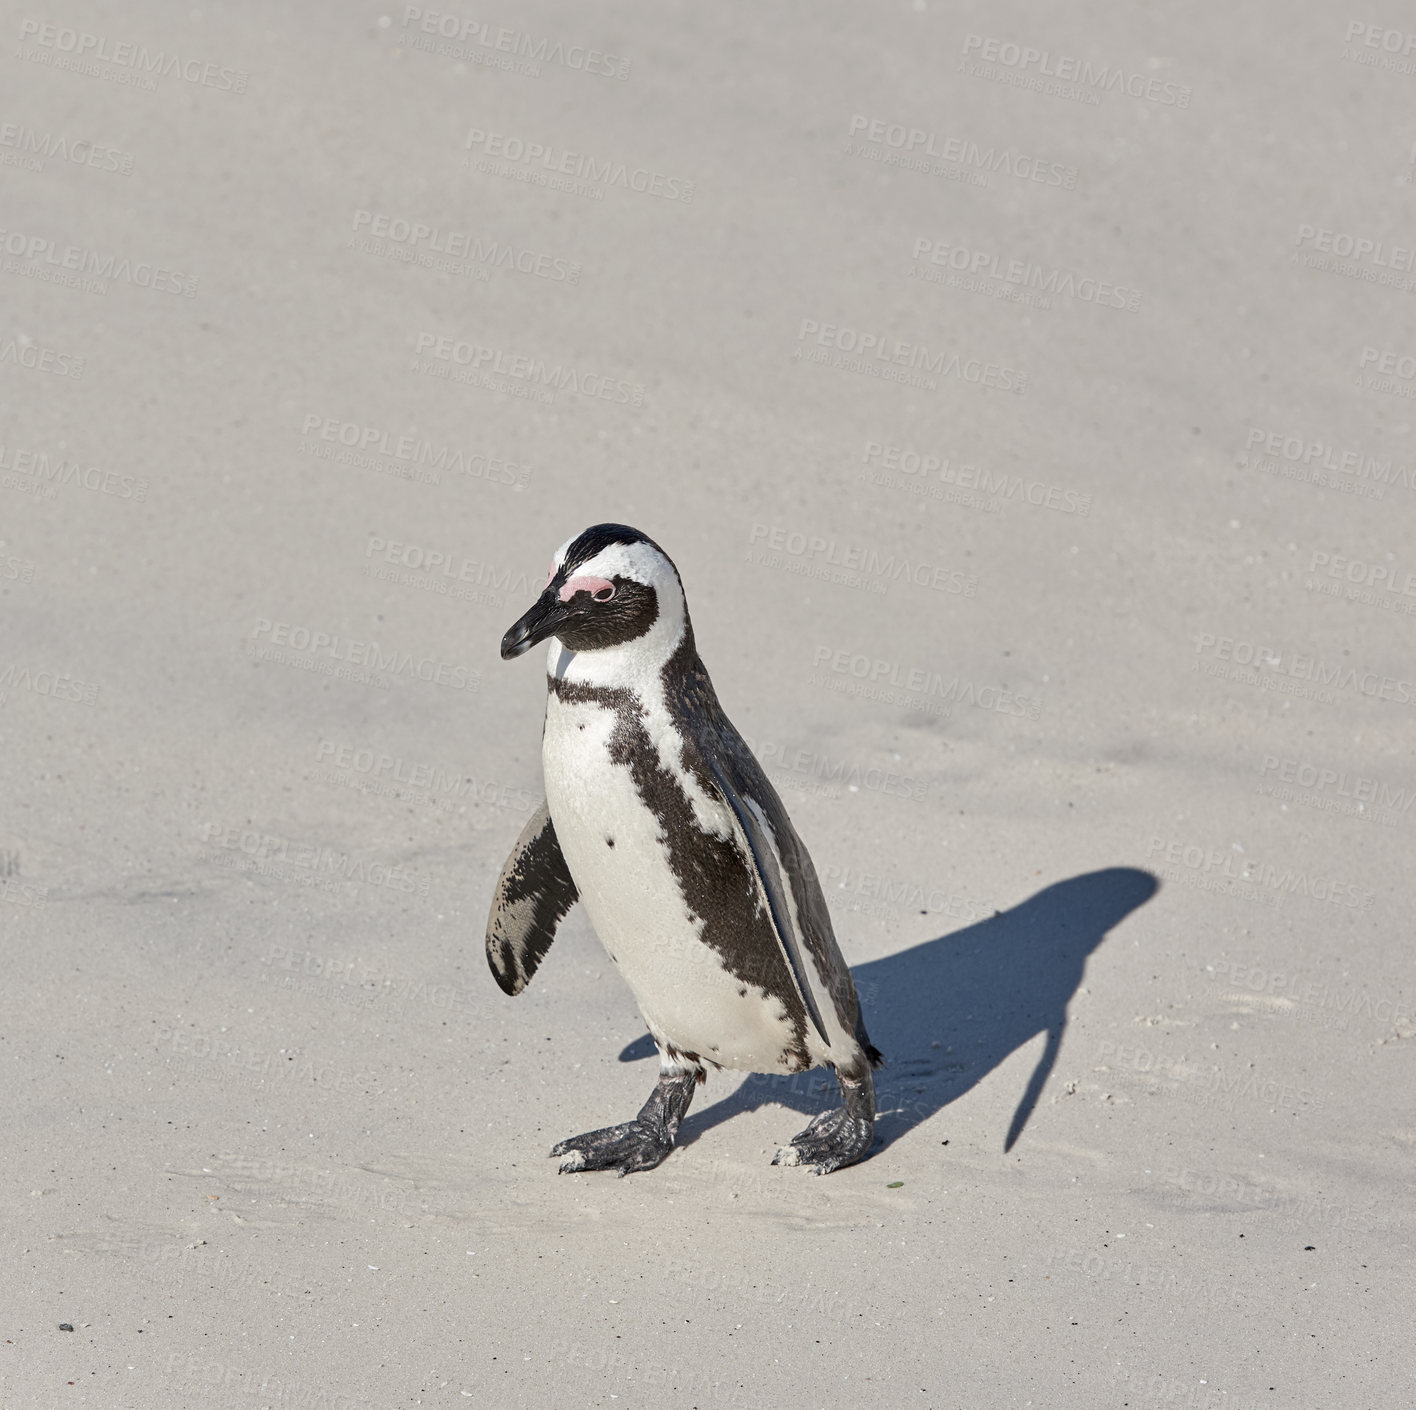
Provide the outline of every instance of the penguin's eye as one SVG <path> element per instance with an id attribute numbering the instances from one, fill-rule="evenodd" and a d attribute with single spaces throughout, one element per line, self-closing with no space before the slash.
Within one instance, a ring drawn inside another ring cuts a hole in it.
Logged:
<path id="1" fill-rule="evenodd" d="M 599 589 L 592 594 L 593 600 L 597 602 L 606 602 L 610 600 L 615 596 L 616 590 L 613 585 L 608 585 Z"/>

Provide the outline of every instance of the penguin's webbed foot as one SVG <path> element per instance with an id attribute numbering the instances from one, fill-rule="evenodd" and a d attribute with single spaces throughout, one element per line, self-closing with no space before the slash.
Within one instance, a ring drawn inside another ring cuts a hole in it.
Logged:
<path id="1" fill-rule="evenodd" d="M 851 1081 L 838 1077 L 846 1105 L 819 1114 L 786 1146 L 779 1149 L 772 1162 L 775 1166 L 810 1165 L 817 1175 L 826 1174 L 860 1161 L 869 1151 L 874 1139 L 874 1093 L 869 1068 L 866 1068 L 863 1080 Z"/>
<path id="2" fill-rule="evenodd" d="M 673 1149 L 679 1127 L 691 1101 L 695 1085 L 702 1077 L 701 1068 L 671 1068 L 661 1073 L 655 1090 L 634 1120 L 569 1138 L 557 1143 L 550 1152 L 551 1157 L 565 1156 L 558 1173 L 616 1169 L 621 1178 L 630 1173 L 653 1169 L 661 1163 Z"/>
<path id="3" fill-rule="evenodd" d="M 634 1120 L 559 1141 L 549 1155 L 567 1157 L 559 1167 L 559 1173 L 616 1169 L 621 1178 L 630 1173 L 652 1169 L 659 1165 L 673 1149 L 673 1141 L 663 1139 L 638 1121 Z"/>
<path id="4" fill-rule="evenodd" d="M 819 1115 L 786 1146 L 779 1149 L 771 1162 L 775 1165 L 811 1165 L 817 1175 L 826 1174 L 859 1161 L 869 1150 L 874 1137 L 873 1124 L 852 1115 L 842 1107 Z"/>

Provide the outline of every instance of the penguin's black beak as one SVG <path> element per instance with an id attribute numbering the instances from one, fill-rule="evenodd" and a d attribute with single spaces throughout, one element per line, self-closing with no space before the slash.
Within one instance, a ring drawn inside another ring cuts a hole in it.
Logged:
<path id="1" fill-rule="evenodd" d="M 509 628 L 501 642 L 500 653 L 503 660 L 515 659 L 537 644 L 555 634 L 571 614 L 566 604 L 560 602 L 555 586 L 548 586 L 532 607 Z"/>

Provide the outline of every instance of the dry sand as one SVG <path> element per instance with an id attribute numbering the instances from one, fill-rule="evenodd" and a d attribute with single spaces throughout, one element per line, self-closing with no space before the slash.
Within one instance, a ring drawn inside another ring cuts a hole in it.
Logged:
<path id="1" fill-rule="evenodd" d="M 102 6 L 13 7 L 4 23 L 0 755 L 4 955 L 4 1406 L 51 1408 L 512 1406 L 1393 1407 L 1410 1404 L 1416 999 L 1410 956 L 1416 487 L 1412 441 L 1416 23 L 1397 6 L 1191 5 L 1158 19 L 1118 7 L 569 5 L 414 12 L 361 5 Z M 707 667 L 813 850 L 886 1067 L 874 1156 L 827 1179 L 767 1162 L 825 1098 L 819 1082 L 715 1075 L 662 1168 L 630 1178 L 556 1175 L 554 1140 L 634 1113 L 654 1081 L 636 1008 L 577 910 L 526 995 L 506 1000 L 488 975 L 481 939 L 492 881 L 540 789 L 541 657 L 504 665 L 496 647 L 567 535 L 607 518 L 643 527 L 677 558 Z"/>

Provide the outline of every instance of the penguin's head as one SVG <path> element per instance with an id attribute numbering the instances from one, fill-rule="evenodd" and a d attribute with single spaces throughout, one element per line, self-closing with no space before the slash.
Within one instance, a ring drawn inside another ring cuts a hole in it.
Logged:
<path id="1" fill-rule="evenodd" d="M 536 644 L 554 636 L 569 652 L 630 656 L 648 665 L 662 666 L 682 639 L 687 622 L 686 604 L 677 568 L 660 547 L 640 531 L 620 524 L 598 524 L 569 539 L 553 556 L 546 585 L 536 603 L 505 633 L 500 647 L 503 660 L 515 659 Z"/>

